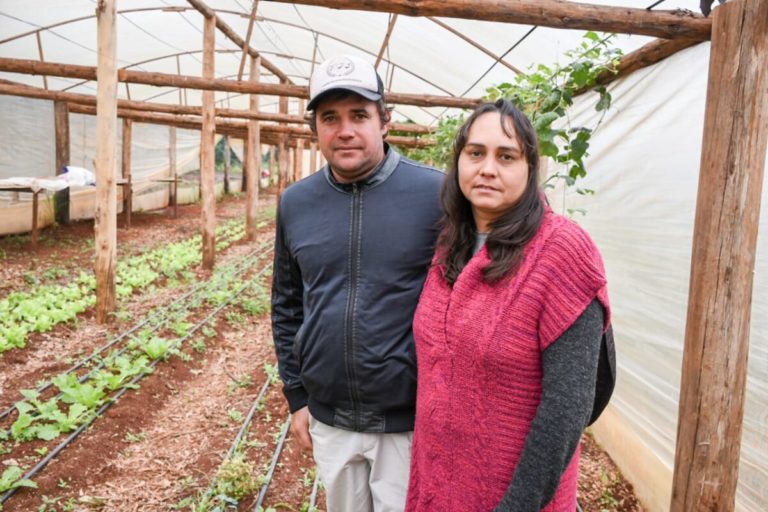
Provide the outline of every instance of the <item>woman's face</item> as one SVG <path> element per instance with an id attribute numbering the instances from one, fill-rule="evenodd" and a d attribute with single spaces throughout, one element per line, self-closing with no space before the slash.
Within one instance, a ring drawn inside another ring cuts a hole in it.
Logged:
<path id="1" fill-rule="evenodd" d="M 479 232 L 490 232 L 490 224 L 515 205 L 525 191 L 528 178 L 528 163 L 523 149 L 518 141 L 512 122 L 508 117 L 504 119 L 506 129 L 510 136 L 502 129 L 500 113 L 488 112 L 478 117 L 471 126 L 467 138 L 467 142 L 459 156 L 458 165 L 458 178 L 461 191 L 471 204 L 476 227 Z"/>

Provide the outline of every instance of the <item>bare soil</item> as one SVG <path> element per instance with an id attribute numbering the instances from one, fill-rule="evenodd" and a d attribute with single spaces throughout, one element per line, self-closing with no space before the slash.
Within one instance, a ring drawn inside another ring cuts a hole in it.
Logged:
<path id="1" fill-rule="evenodd" d="M 268 377 L 264 365 L 275 364 L 268 314 L 242 318 L 219 316 L 213 337 L 199 337 L 199 344 L 185 343 L 182 357 L 172 356 L 140 383 L 140 388 L 127 393 L 34 479 L 39 488 L 19 490 L 4 506 L 3 511 L 155 511 L 190 510 L 189 503 L 204 494 L 213 481 L 245 418 Z M 76 324 L 59 325 L 52 332 L 32 336 L 25 350 L 12 350 L 0 356 L 0 411 L 20 398 L 19 389 L 34 388 L 37 380 L 57 374 L 119 332 L 127 329 L 150 310 L 172 300 L 182 293 L 179 289 L 159 286 L 120 305 L 127 313 L 104 327 L 95 323 L 91 310 L 79 318 Z M 93 222 L 85 221 L 41 230 L 38 249 L 32 251 L 28 236 L 0 237 L 0 299 L 12 291 L 28 289 L 33 283 L 64 282 L 74 273 L 93 267 Z M 631 489 L 613 463 L 588 435 L 583 438 L 579 501 L 584 511 L 642 511 Z M 127 256 L 196 234 L 201 213 L 197 205 L 180 206 L 178 217 L 173 218 L 168 211 L 135 214 L 130 230 L 118 223 L 118 258 Z M 262 505 L 280 510 L 306 511 L 315 477 L 311 457 L 288 436 Z M 265 475 L 288 412 L 278 384 L 269 385 L 262 405 L 245 437 L 244 451 L 251 466 L 253 479 Z M 0 447 L 0 472 L 11 462 L 27 467 L 42 457 L 34 451 L 55 444 L 38 441 L 15 446 L 9 441 Z M 236 260 L 273 236 L 273 222 L 261 229 L 255 243 L 237 243 L 216 258 L 221 262 Z M 228 197 L 217 204 L 219 222 L 244 214 L 244 198 Z M 238 510 L 253 510 L 261 482 L 249 482 L 255 486 L 240 502 Z M 322 489 L 319 493 L 318 510 L 324 510 Z M 0 424 L 6 430 L 16 413 Z M 207 279 L 207 274 L 197 269 L 197 280 Z M 262 202 L 274 208 L 273 196 Z"/>

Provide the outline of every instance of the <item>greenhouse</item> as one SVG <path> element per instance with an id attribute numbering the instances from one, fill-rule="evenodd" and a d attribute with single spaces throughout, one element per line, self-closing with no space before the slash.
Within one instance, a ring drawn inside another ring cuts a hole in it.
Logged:
<path id="1" fill-rule="evenodd" d="M 449 171 L 458 130 L 478 105 L 504 98 L 528 115 L 538 138 L 539 177 L 548 206 L 588 232 L 604 261 L 616 355 L 615 387 L 608 406 L 582 437 L 577 504 L 584 511 L 763 511 L 768 509 L 768 224 L 764 178 L 768 153 L 768 0 L 591 0 L 374 0 L 0 0 L 0 443 L 0 510 L 150 510 L 333 510 L 325 494 L 331 490 L 293 430 L 273 337 L 280 236 L 281 202 L 324 172 L 335 177 L 313 114 L 311 77 L 334 57 L 361 59 L 375 68 L 391 118 L 384 137 L 387 147 L 419 165 Z M 326 218 L 323 200 L 307 195 L 305 217 Z M 373 201 L 350 210 L 361 217 L 375 207 Z M 331 254 L 333 244 L 321 242 L 317 254 Z M 406 252 L 407 236 L 401 248 L 383 246 L 394 255 Z M 465 510 L 481 509 L 469 498 Z"/>

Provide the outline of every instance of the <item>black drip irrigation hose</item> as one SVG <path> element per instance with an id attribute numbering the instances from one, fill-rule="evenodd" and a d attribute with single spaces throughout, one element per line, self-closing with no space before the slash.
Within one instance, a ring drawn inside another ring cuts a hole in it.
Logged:
<path id="1" fill-rule="evenodd" d="M 118 336 L 75 365 L 59 375 L 65 375 L 69 374 L 84 366 L 89 362 L 120 341 L 159 316 L 166 314 L 171 308 L 177 305 L 194 293 L 198 292 L 208 284 L 208 281 L 203 281 L 194 286 L 187 292 L 173 301 L 163 309 L 156 311 L 142 321 Z M 251 259 L 257 259 L 264 255 L 268 250 L 254 258 L 254 254 L 268 246 L 268 243 L 264 243 L 245 256 L 233 266 L 232 272 L 237 273 L 243 271 L 245 267 L 249 264 Z M 80 383 L 87 381 L 95 371 L 104 367 L 106 363 L 102 362 L 82 376 L 78 381 Z M 11 414 L 16 408 L 15 403 L 0 413 L 0 421 Z M 35 390 L 38 393 L 42 393 L 53 385 L 52 381 L 49 381 Z M 168 322 L 169 318 L 166 319 L 154 326 L 151 332 L 155 332 Z M 124 353 L 129 347 L 125 347 L 114 355 L 117 357 Z M 60 398 L 61 394 L 56 397 Z"/>
<path id="2" fill-rule="evenodd" d="M 99 417 L 114 404 L 130 389 L 151 372 L 147 372 L 137 376 L 128 384 L 119 390 L 114 396 L 109 398 L 92 416 L 49 453 L 36 465 L 21 478 L 30 479 L 40 471 Z M 215 309 L 204 319 L 195 326 L 183 337 L 178 340 L 169 351 L 174 350 L 193 335 L 196 331 L 205 325 L 217 314 L 227 306 L 247 288 L 252 285 L 271 267 L 271 262 L 257 273 L 250 281 L 246 283 L 225 302 Z M 0 504 L 4 504 L 7 500 L 17 492 L 20 487 L 10 489 L 0 497 Z M 162 359 L 156 359 L 148 365 L 148 369 L 153 369 Z"/>
<path id="3" fill-rule="evenodd" d="M 265 497 L 274 474 L 274 471 L 278 462 L 284 446 L 291 420 L 291 416 L 290 413 L 282 427 L 281 434 L 270 464 L 265 480 L 260 489 L 256 503 L 253 509 L 254 512 L 259 512 L 263 504 Z"/>
<path id="4" fill-rule="evenodd" d="M 267 375 L 267 379 L 263 385 L 240 429 L 225 457 L 224 461 L 229 460 L 238 448 L 243 438 L 249 429 L 250 425 L 262 399 L 264 396 L 271 382 L 271 378 Z M 215 477 L 201 499 L 202 503 L 203 502 L 210 498 L 214 491 Z"/>

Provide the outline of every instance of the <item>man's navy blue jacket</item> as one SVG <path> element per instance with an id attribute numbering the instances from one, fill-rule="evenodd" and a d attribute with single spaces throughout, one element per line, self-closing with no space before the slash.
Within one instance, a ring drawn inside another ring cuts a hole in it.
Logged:
<path id="1" fill-rule="evenodd" d="M 412 318 L 434 250 L 441 213 L 439 199 L 443 173 L 410 161 L 389 147 L 383 162 L 369 177 L 352 184 L 338 184 L 327 167 L 288 188 L 283 194 L 278 208 L 272 293 L 272 316 L 273 334 L 284 391 L 292 412 L 306 405 L 317 420 L 332 426 L 362 432 L 400 432 L 413 430 L 416 386 L 416 369 L 412 330 Z"/>

